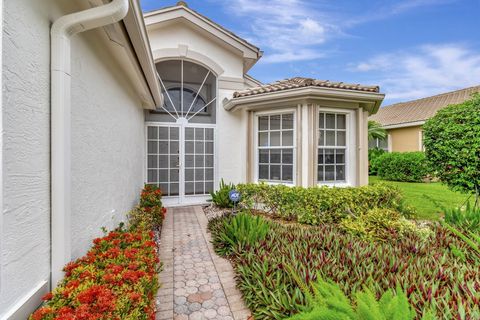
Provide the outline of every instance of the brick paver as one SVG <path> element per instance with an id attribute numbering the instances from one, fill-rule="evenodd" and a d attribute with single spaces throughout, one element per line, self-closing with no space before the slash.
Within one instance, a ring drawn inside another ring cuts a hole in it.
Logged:
<path id="1" fill-rule="evenodd" d="M 210 242 L 210 236 L 207 232 L 207 220 L 200 206 L 190 207 L 169 208 L 163 225 L 159 248 L 160 259 L 165 266 L 159 276 L 161 287 L 157 295 L 157 320 L 170 319 L 222 319 L 226 320 L 233 319 L 247 319 L 250 315 L 235 284 L 233 269 L 229 261 L 216 255 Z"/>

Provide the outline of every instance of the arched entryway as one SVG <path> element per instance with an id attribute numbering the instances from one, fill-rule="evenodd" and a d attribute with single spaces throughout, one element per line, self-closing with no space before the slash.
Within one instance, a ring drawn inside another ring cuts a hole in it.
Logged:
<path id="1" fill-rule="evenodd" d="M 161 109 L 150 113 L 146 124 L 147 150 L 147 162 L 146 183 L 157 185 L 161 188 L 167 205 L 200 203 L 206 201 L 215 185 L 215 138 L 217 95 L 217 77 L 212 71 L 201 65 L 187 60 L 179 59 L 162 61 L 156 64 L 160 81 L 165 98 L 165 102 Z"/>

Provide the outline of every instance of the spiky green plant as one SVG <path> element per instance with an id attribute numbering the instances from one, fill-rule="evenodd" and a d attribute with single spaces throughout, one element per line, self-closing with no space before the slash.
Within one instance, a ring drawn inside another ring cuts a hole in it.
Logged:
<path id="1" fill-rule="evenodd" d="M 292 316 L 305 308 L 308 299 L 287 270 L 289 265 L 294 269 L 302 281 L 308 284 L 317 279 L 317 272 L 336 283 L 347 297 L 354 301 L 356 292 L 367 286 L 376 297 L 381 297 L 388 289 L 395 290 L 399 286 L 403 289 L 410 303 L 420 318 L 426 311 L 433 309 L 438 319 L 455 319 L 464 314 L 466 319 L 480 319 L 480 263 L 474 250 L 465 242 L 445 228 L 438 225 L 432 225 L 433 236 L 425 240 L 414 234 L 409 234 L 397 241 L 376 242 L 364 241 L 353 235 L 347 234 L 339 229 L 338 225 L 325 223 L 317 227 L 294 224 L 285 224 L 270 220 L 268 233 L 264 239 L 240 250 L 236 250 L 230 255 L 237 275 L 238 287 L 256 320 L 271 319 L 282 319 Z M 209 223 L 216 248 L 223 245 L 218 236 L 225 231 L 224 220 L 230 218 L 218 218 Z M 464 257 L 463 261 L 454 253 L 453 246 L 461 251 Z"/>
<path id="2" fill-rule="evenodd" d="M 464 208 L 454 208 L 450 209 L 446 208 L 443 208 L 444 214 L 444 221 L 450 225 L 458 227 L 462 229 L 474 232 L 480 232 L 480 207 L 475 207 L 471 205 L 469 200 Z"/>
<path id="3" fill-rule="evenodd" d="M 269 230 L 269 225 L 264 219 L 259 216 L 254 216 L 244 213 L 240 213 L 234 216 L 231 216 L 223 220 L 223 227 L 214 240 L 214 245 L 216 242 L 216 251 L 222 255 L 228 255 L 236 250 L 240 250 L 252 246 L 265 238 Z"/>

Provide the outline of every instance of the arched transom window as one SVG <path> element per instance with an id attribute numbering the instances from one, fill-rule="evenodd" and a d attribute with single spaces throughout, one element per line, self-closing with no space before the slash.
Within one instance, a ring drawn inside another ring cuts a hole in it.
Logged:
<path id="1" fill-rule="evenodd" d="M 159 77 L 165 98 L 165 102 L 162 107 L 163 111 L 167 113 L 176 119 L 183 118 L 189 120 L 199 114 L 210 114 L 211 109 L 215 107 L 216 95 L 216 77 L 211 71 L 204 67 L 189 61 L 181 60 L 168 60 L 156 64 Z"/>

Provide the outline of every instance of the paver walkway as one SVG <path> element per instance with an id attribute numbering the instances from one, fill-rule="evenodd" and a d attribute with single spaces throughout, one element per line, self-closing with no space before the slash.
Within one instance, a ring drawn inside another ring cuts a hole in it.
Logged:
<path id="1" fill-rule="evenodd" d="M 247 319 L 250 313 L 243 302 L 241 295 L 236 287 L 233 269 L 229 261 L 216 255 L 210 242 L 210 236 L 207 232 L 207 219 L 200 206 L 191 207 L 169 208 L 163 225 L 159 248 L 160 259 L 164 265 L 163 270 L 159 275 L 161 286 L 157 298 L 157 320 L 170 319 L 236 319 Z"/>

